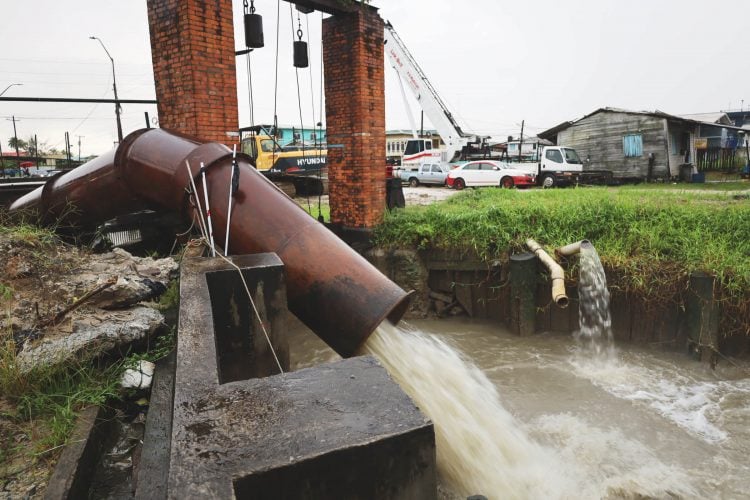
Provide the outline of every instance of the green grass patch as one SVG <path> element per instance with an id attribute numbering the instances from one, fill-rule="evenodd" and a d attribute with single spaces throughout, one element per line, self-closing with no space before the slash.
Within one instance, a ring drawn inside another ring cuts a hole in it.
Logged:
<path id="1" fill-rule="evenodd" d="M 327 202 L 321 203 L 319 208 L 317 198 L 311 198 L 309 204 L 305 201 L 298 202 L 300 206 L 314 218 L 318 219 L 319 214 L 323 216 L 324 222 L 330 222 L 330 207 Z"/>
<path id="2" fill-rule="evenodd" d="M 376 241 L 378 245 L 449 249 L 474 252 L 487 259 L 503 258 L 508 252 L 523 251 L 526 238 L 533 238 L 549 250 L 582 239 L 592 240 L 605 266 L 614 271 L 610 279 L 611 287 L 657 302 L 671 300 L 684 287 L 689 271 L 700 270 L 716 273 L 721 285 L 721 293 L 741 317 L 745 328 L 750 324 L 750 205 L 746 196 L 716 193 L 696 193 L 684 191 L 598 188 L 572 188 L 566 189 L 525 191 L 490 189 L 469 190 L 441 203 L 423 207 L 412 207 L 386 214 L 384 223 L 376 229 Z"/>
<path id="3" fill-rule="evenodd" d="M 617 189 L 627 191 L 661 191 L 665 190 L 670 191 L 694 191 L 698 192 L 703 191 L 750 191 L 750 184 L 748 181 L 736 180 L 722 181 L 699 183 L 645 183 L 634 185 L 629 185 L 621 186 Z"/>

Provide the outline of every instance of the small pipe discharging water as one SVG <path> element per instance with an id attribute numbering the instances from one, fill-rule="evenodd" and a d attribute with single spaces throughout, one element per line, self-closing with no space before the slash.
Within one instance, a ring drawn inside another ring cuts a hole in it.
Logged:
<path id="1" fill-rule="evenodd" d="M 610 296 L 607 286 L 605 273 L 597 252 L 592 243 L 586 239 L 575 243 L 558 248 L 555 254 L 568 257 L 580 254 L 580 265 L 578 289 L 579 301 L 579 329 L 575 334 L 577 339 L 596 357 L 607 357 L 612 354 L 614 347 L 611 325 L 610 302 Z"/>

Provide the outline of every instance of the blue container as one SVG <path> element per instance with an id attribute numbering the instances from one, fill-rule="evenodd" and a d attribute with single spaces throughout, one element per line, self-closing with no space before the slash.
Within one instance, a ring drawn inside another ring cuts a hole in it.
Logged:
<path id="1" fill-rule="evenodd" d="M 692 175 L 691 182 L 694 183 L 705 183 L 705 174 L 704 172 L 701 172 L 697 173 L 693 173 Z"/>

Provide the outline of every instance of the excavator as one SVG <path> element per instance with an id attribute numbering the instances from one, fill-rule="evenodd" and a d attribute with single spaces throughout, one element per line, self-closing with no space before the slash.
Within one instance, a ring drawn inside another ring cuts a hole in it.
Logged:
<path id="1" fill-rule="evenodd" d="M 261 173 L 276 184 L 288 194 L 295 194 L 299 196 L 316 196 L 328 193 L 327 157 L 327 150 L 325 144 L 319 143 L 308 145 L 303 142 L 281 146 L 276 138 L 275 127 L 270 125 L 257 125 L 240 129 L 241 151 L 251 158 L 251 164 Z M 289 186 L 293 186 L 294 193 L 290 193 Z"/>

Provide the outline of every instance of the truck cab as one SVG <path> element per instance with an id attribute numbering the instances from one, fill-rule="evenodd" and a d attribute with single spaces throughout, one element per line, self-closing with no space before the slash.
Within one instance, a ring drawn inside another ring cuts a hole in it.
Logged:
<path id="1" fill-rule="evenodd" d="M 578 177 L 583 171 L 583 163 L 575 150 L 571 148 L 562 146 L 545 146 L 541 152 L 537 177 L 540 184 L 545 187 L 552 187 L 556 185 L 574 183 L 578 181 Z"/>

